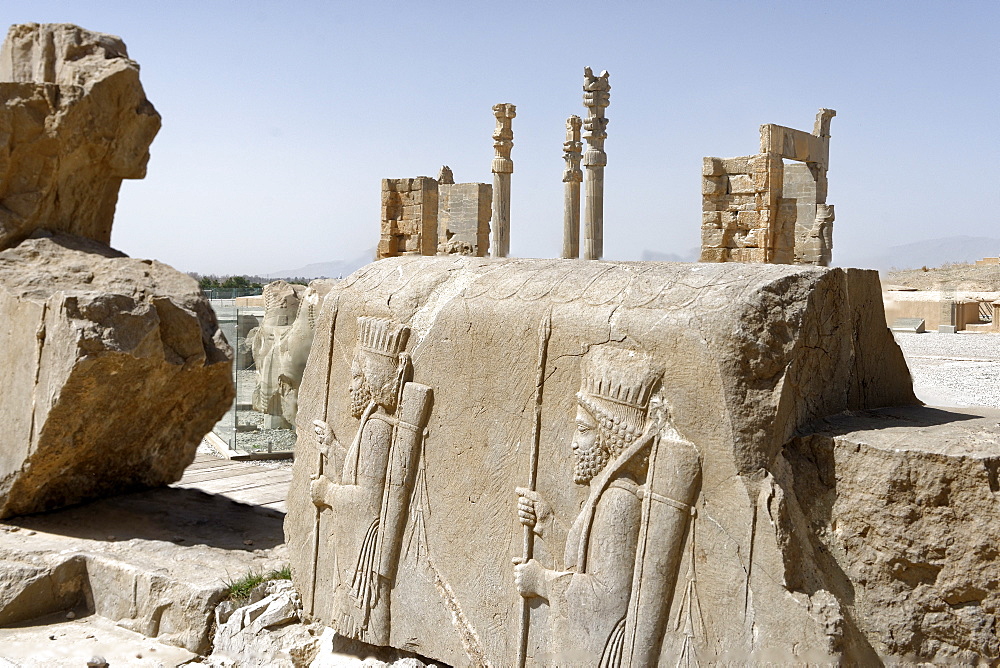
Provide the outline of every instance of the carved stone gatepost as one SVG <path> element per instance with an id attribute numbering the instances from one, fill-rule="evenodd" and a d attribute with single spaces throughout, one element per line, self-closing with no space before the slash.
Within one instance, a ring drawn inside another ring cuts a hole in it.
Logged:
<path id="1" fill-rule="evenodd" d="M 486 183 L 455 183 L 452 170 L 445 165 L 438 176 L 438 237 L 437 254 L 453 254 L 485 257 L 489 251 L 491 210 L 493 187 Z"/>
<path id="2" fill-rule="evenodd" d="M 492 107 L 497 123 L 493 134 L 495 154 L 491 170 L 494 175 L 493 200 L 493 216 L 494 226 L 491 251 L 492 257 L 506 257 L 509 252 L 510 204 L 510 191 L 511 175 L 515 169 L 510 156 L 513 142 L 512 120 L 516 115 L 516 105 L 508 103 L 500 103 Z"/>
<path id="3" fill-rule="evenodd" d="M 830 121 L 836 112 L 830 109 L 819 109 L 812 134 L 775 124 L 765 124 L 760 127 L 760 151 L 757 155 L 732 158 L 704 158 L 702 183 L 703 207 L 701 262 L 750 262 L 828 266 L 832 257 L 832 226 L 835 208 L 826 202 L 829 153 Z"/>
<path id="4" fill-rule="evenodd" d="M 437 247 L 438 181 L 429 177 L 421 176 L 416 178 L 382 179 L 380 238 L 377 249 L 377 259 L 406 255 L 435 255 Z"/>
<path id="5" fill-rule="evenodd" d="M 584 92 L 583 100 L 589 114 L 584 123 L 588 148 L 583 157 L 583 164 L 587 169 L 583 259 L 600 259 L 603 255 L 603 212 L 604 168 L 607 163 L 607 156 L 604 149 L 608 119 L 604 117 L 604 111 L 610 102 L 610 92 L 609 73 L 603 70 L 599 77 L 594 75 L 590 67 L 585 69 Z"/>
<path id="6" fill-rule="evenodd" d="M 564 204 L 564 237 L 562 258 L 579 258 L 580 206 L 580 185 L 583 179 L 581 167 L 582 152 L 581 131 L 582 122 L 579 116 L 573 115 L 568 118 L 566 124 L 566 139 L 564 143 L 564 158 L 566 165 L 563 175 L 565 197 Z"/>

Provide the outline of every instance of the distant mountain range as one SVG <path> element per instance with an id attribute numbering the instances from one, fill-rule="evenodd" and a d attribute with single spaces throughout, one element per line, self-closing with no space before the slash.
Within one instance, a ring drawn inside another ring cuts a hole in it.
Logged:
<path id="1" fill-rule="evenodd" d="M 340 278 L 345 277 L 374 260 L 376 249 L 372 247 L 353 259 L 345 260 L 335 260 L 310 264 L 294 269 L 287 269 L 270 272 L 266 275 L 273 279 L 286 278 L 301 278 L 305 279 L 322 278 Z"/>
<path id="2" fill-rule="evenodd" d="M 700 256 L 700 246 L 689 250 L 687 253 L 680 255 L 673 253 L 664 253 L 647 249 L 643 251 L 640 258 L 642 261 L 665 262 L 697 262 Z"/>
<path id="3" fill-rule="evenodd" d="M 886 247 L 869 254 L 843 255 L 834 250 L 834 262 L 836 266 L 870 268 L 885 272 L 890 270 L 940 266 L 946 263 L 971 263 L 984 257 L 996 257 L 1000 252 L 1000 238 L 985 237 L 955 236 Z M 314 263 L 293 269 L 286 269 L 270 272 L 266 275 L 272 279 L 285 278 L 332 278 L 345 277 L 372 261 L 375 255 L 375 248 L 371 248 L 352 259 Z M 641 260 L 660 262 L 697 262 L 700 252 L 700 248 L 693 248 L 682 254 L 660 252 L 647 249 L 641 253 Z"/>
<path id="4" fill-rule="evenodd" d="M 972 263 L 985 257 L 997 257 L 1000 252 L 1000 238 L 961 236 L 954 236 L 875 249 L 871 253 L 858 255 L 839 255 L 835 245 L 834 252 L 834 264 L 843 267 L 856 267 L 876 269 L 884 272 L 893 269 L 908 269 L 924 267 L 938 267 L 947 263 Z"/>

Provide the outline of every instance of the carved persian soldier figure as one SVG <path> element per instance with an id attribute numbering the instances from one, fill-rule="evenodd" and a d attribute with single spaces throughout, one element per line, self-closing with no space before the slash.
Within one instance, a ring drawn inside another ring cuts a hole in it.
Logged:
<path id="1" fill-rule="evenodd" d="M 343 447 L 325 422 L 314 422 L 321 446 L 327 449 L 334 476 L 321 475 L 310 484 L 314 504 L 332 509 L 334 551 L 336 566 L 332 621 L 341 635 L 380 645 L 389 643 L 390 614 L 389 597 L 396 569 L 423 432 L 430 411 L 431 391 L 427 386 L 409 381 L 412 371 L 409 357 L 404 351 L 410 329 L 386 319 L 365 317 L 358 318 L 359 336 L 353 364 L 350 391 L 351 413 L 361 421 L 355 438 L 348 448 Z"/>
<path id="2" fill-rule="evenodd" d="M 603 345 L 590 351 L 582 360 L 582 389 L 577 395 L 576 433 L 571 446 L 577 458 L 573 481 L 590 487 L 589 497 L 567 535 L 563 571 L 547 569 L 533 559 L 525 563 L 515 559 L 515 586 L 522 597 L 543 597 L 549 604 L 549 637 L 559 644 L 547 660 L 559 664 L 615 666 L 655 663 L 676 575 L 698 476 L 697 458 L 692 445 L 681 439 L 665 438 L 673 445 L 682 444 L 681 462 L 653 485 L 650 462 L 656 459 L 662 430 L 673 431 L 650 417 L 650 401 L 662 375 L 645 353 Z M 518 515 L 522 525 L 531 526 L 542 540 L 552 519 L 550 508 L 536 492 L 518 488 Z M 639 596 L 640 578 L 643 590 L 656 591 L 658 600 L 652 603 Z M 671 544 L 663 546 L 651 535 L 650 522 Z M 670 507 L 666 516 L 657 506 Z M 667 447 L 669 458 L 678 454 Z M 650 558 L 651 549 L 660 552 Z M 673 498 L 661 494 L 666 489 Z"/>

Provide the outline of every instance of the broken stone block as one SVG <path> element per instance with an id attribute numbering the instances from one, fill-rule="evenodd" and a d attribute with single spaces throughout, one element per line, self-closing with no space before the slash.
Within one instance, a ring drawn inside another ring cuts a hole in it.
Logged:
<path id="1" fill-rule="evenodd" d="M 218 617 L 222 621 L 217 625 L 212 645 L 211 665 L 263 665 L 284 668 L 305 665 L 292 659 L 298 654 L 315 655 L 319 640 L 311 633 L 311 629 L 298 623 L 301 613 L 301 602 L 291 583 L 285 579 L 260 583 L 251 596 L 252 602 Z M 227 601 L 219 606 L 226 606 Z"/>
<path id="2" fill-rule="evenodd" d="M 0 249 L 10 247 L 40 228 L 84 236 L 108 245 L 121 180 L 145 177 L 149 146 L 160 128 L 160 117 L 146 97 L 139 80 L 139 65 L 128 58 L 124 43 L 117 37 L 89 31 L 69 24 L 28 24 L 12 26 L 0 52 L 0 155 Z"/>
<path id="3" fill-rule="evenodd" d="M 926 407 L 903 407 L 841 415 L 819 422 L 812 434 L 795 439 L 786 447 L 775 468 L 774 497 L 769 515 L 783 544 L 797 544 L 796 552 L 786 550 L 776 573 L 790 590 L 807 593 L 822 588 L 851 606 L 842 606 L 842 620 L 836 635 L 843 650 L 855 654 L 857 665 L 875 665 L 888 658 L 927 665 L 984 665 L 1000 659 L 1000 642 L 996 631 L 1000 573 L 1000 524 L 996 521 L 1000 462 L 1000 411 L 986 408 L 965 408 L 948 411 Z"/>
<path id="4" fill-rule="evenodd" d="M 783 447 L 814 420 L 845 411 L 916 402 L 903 356 L 885 326 L 877 272 L 773 265 L 639 263 L 561 260 L 391 258 L 369 265 L 334 287 L 325 302 L 300 394 L 297 448 L 285 527 L 294 580 L 307 614 L 347 638 L 413 651 L 450 665 L 626 665 L 674 665 L 685 656 L 706 661 L 835 660 L 852 600 L 834 587 L 835 570 L 811 590 L 794 587 L 782 578 L 784 565 L 805 549 L 799 537 L 788 543 L 770 518 L 779 499 L 770 481 L 779 471 Z"/>
<path id="5" fill-rule="evenodd" d="M 724 176 L 710 176 L 702 178 L 702 193 L 704 196 L 719 197 L 726 194 L 728 186 L 728 177 Z"/>
<path id="6" fill-rule="evenodd" d="M 218 328 L 215 315 L 193 279 L 161 263 L 130 258 L 97 242 L 71 235 L 39 233 L 0 254 L 0 385 L 4 390 L 0 416 L 0 517 L 45 511 L 95 498 L 175 482 L 193 459 L 200 440 L 225 413 L 234 396 L 231 375 L 231 351 Z"/>

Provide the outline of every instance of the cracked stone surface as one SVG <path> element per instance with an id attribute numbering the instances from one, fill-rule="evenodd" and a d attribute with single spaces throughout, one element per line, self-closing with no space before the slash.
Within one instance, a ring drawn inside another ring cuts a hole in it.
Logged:
<path id="1" fill-rule="evenodd" d="M 535 542 L 534 559 L 546 569 L 563 569 L 569 532 L 589 491 L 586 485 L 573 485 L 575 459 L 571 452 L 584 361 L 592 349 L 625 348 L 639 351 L 663 369 L 657 396 L 674 431 L 697 450 L 701 481 L 692 528 L 663 549 L 680 551 L 661 657 L 682 653 L 690 567 L 695 566 L 701 613 L 696 642 L 700 656 L 761 657 L 868 657 L 843 611 L 851 603 L 826 585 L 807 592 L 784 581 L 785 562 L 809 537 L 802 533 L 785 542 L 768 513 L 780 486 L 776 481 L 783 446 L 811 421 L 844 411 L 916 403 L 903 357 L 884 324 L 878 278 L 875 272 L 773 265 L 632 263 L 460 258 L 390 258 L 367 266 L 336 286 L 325 302 L 300 395 L 297 447 L 285 529 L 296 586 L 315 618 L 341 631 L 336 591 L 359 559 L 358 554 L 335 554 L 339 532 L 359 529 L 343 523 L 347 507 L 317 514 L 309 484 L 321 461 L 312 420 L 325 418 L 336 439 L 347 447 L 360 425 L 350 412 L 351 365 L 357 346 L 360 315 L 408 325 L 414 382 L 433 388 L 433 401 L 389 604 L 391 618 L 388 645 L 452 665 L 515 663 L 521 603 L 510 558 L 523 554 L 516 488 L 527 486 L 531 457 L 541 321 L 551 318 L 540 420 L 537 489 L 551 507 L 552 521 Z M 571 639 L 559 636 L 556 604 L 535 598 L 531 605 L 528 655 L 538 664 Z M 325 475 L 337 466 L 324 459 Z"/>
<path id="2" fill-rule="evenodd" d="M 160 127 L 161 118 L 145 95 L 139 79 L 139 65 L 128 57 L 124 42 L 118 37 L 90 31 L 71 24 L 32 24 L 12 25 L 0 52 L 0 156 L 0 249 L 12 246 L 40 228 L 83 236 L 110 245 L 113 218 L 122 179 L 143 179 L 149 157 L 149 147 Z"/>
<path id="3" fill-rule="evenodd" d="M 106 246 L 82 237 L 36 232 L 36 236 L 0 253 L 0 380 L 5 389 L 0 407 L 0 517 L 50 510 L 91 499 L 175 482 L 194 458 L 200 439 L 224 413 L 234 394 L 231 379 L 231 351 L 218 328 L 214 313 L 193 279 L 159 262 L 129 258 Z"/>

